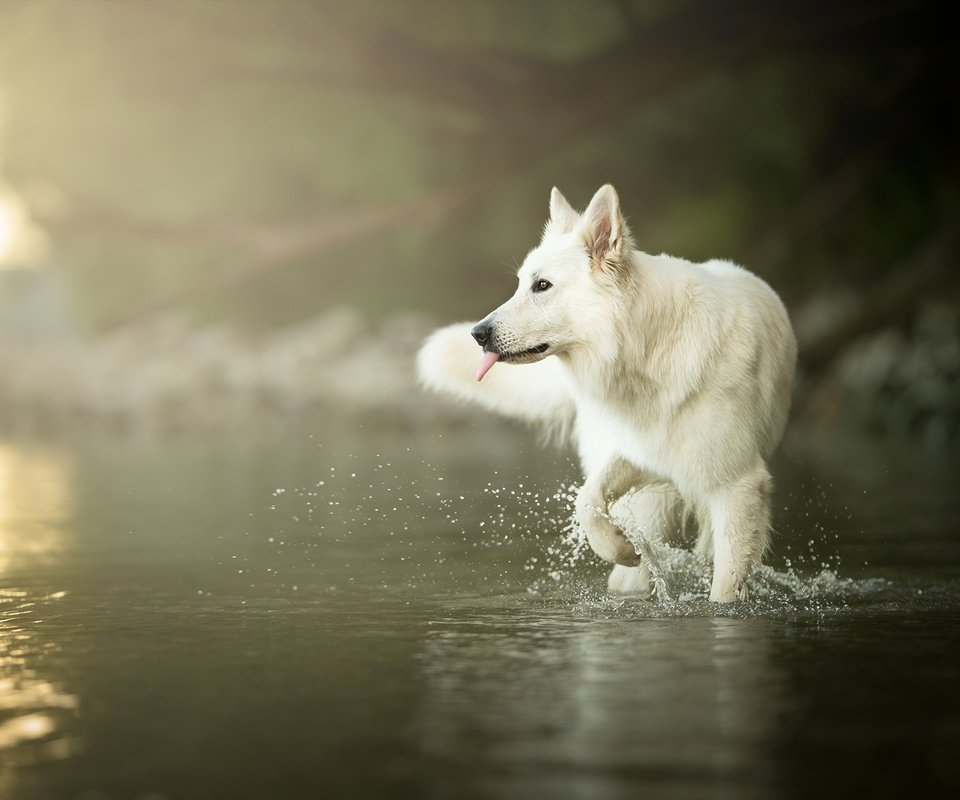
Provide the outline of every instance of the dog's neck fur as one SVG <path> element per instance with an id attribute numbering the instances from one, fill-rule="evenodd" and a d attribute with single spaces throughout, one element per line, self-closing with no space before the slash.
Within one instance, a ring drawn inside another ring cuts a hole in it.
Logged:
<path id="1" fill-rule="evenodd" d="M 643 352 L 646 346 L 643 338 L 631 338 L 625 329 L 635 326 L 643 332 L 640 322 L 644 309 L 642 288 L 644 279 L 635 254 L 631 253 L 630 263 L 621 265 L 622 274 L 609 278 L 620 284 L 617 293 L 611 292 L 611 301 L 622 307 L 607 317 L 609 324 L 605 329 L 597 329 L 593 338 L 560 355 L 575 384 L 583 390 L 590 386 L 590 394 L 609 400 L 621 398 L 626 401 L 632 393 L 631 387 L 644 379 Z"/>
<path id="2" fill-rule="evenodd" d="M 607 318 L 612 321 L 608 330 L 598 330 L 595 339 L 559 356 L 571 377 L 578 393 L 622 408 L 633 407 L 654 402 L 666 381 L 670 363 L 671 340 L 662 333 L 666 331 L 678 332 L 684 300 L 682 279 L 659 268 L 656 259 L 640 251 L 631 250 L 630 261 L 623 266 L 623 273 L 617 277 L 620 285 L 617 292 L 611 296 L 621 307 Z"/>

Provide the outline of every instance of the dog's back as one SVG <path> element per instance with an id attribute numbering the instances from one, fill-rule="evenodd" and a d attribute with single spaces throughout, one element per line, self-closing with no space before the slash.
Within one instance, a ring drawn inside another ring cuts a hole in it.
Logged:
<path id="1" fill-rule="evenodd" d="M 661 386 L 668 387 L 686 404 L 699 399 L 717 402 L 716 415 L 744 418 L 738 427 L 756 437 L 756 449 L 767 459 L 778 445 L 788 417 L 797 346 L 787 312 L 777 293 L 761 278 L 734 263 L 719 259 L 696 264 L 668 255 L 653 256 L 638 252 L 633 255 L 636 267 L 647 279 L 639 281 L 639 317 L 631 322 L 644 330 L 624 339 L 646 339 L 645 360 Z M 651 326 L 648 319 L 667 314 L 670 323 Z"/>

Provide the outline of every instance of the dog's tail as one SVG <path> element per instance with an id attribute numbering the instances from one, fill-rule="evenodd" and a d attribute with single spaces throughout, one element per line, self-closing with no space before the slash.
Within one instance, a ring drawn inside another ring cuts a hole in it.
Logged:
<path id="1" fill-rule="evenodd" d="M 417 369 L 421 383 L 425 386 L 477 404 L 494 412 L 535 424 L 549 434 L 563 438 L 569 433 L 574 419 L 575 407 L 560 363 L 553 357 L 528 365 L 496 364 L 481 383 L 475 378 L 481 354 L 471 337 L 472 323 L 460 323 L 437 330 L 426 340 L 417 357 Z"/>

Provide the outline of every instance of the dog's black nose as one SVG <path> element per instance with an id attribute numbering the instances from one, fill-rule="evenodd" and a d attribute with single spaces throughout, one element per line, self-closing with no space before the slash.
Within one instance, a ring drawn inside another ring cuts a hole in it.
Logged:
<path id="1" fill-rule="evenodd" d="M 489 339 L 492 333 L 492 325 L 491 325 L 485 321 L 479 323 L 472 329 L 471 334 L 476 341 L 480 346 L 484 346 Z"/>

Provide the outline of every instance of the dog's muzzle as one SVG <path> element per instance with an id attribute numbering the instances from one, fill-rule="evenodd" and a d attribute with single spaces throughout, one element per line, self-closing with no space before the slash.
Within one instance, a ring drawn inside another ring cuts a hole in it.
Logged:
<path id="1" fill-rule="evenodd" d="M 493 326 L 485 320 L 479 323 L 472 329 L 471 334 L 472 336 L 478 344 L 486 349 L 487 344 L 490 340 L 493 334 Z"/>

